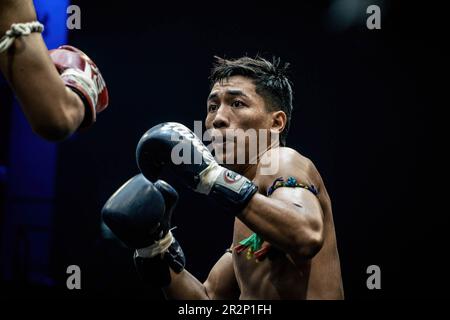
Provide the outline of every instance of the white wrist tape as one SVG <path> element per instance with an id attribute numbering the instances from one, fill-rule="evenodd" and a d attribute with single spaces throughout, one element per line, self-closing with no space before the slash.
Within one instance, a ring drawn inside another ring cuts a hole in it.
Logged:
<path id="1" fill-rule="evenodd" d="M 0 40 L 0 53 L 6 51 L 13 43 L 15 39 L 21 36 L 25 36 L 31 33 L 36 32 L 42 33 L 44 30 L 44 25 L 37 21 L 26 23 L 20 23 L 12 24 L 11 27 Z"/>
<path id="2" fill-rule="evenodd" d="M 89 100 L 89 104 L 95 109 L 98 101 L 98 87 L 93 79 L 91 75 L 90 68 L 89 64 L 87 62 L 85 66 L 86 70 L 84 72 L 80 70 L 76 69 L 68 68 L 60 75 L 66 84 L 72 84 L 76 89 L 81 90 L 84 95 L 88 95 L 84 97 Z"/>
<path id="3" fill-rule="evenodd" d="M 136 256 L 142 257 L 145 258 L 151 258 L 166 252 L 174 240 L 174 239 L 172 234 L 170 230 L 166 235 L 165 237 L 158 241 L 154 244 L 150 246 L 145 248 L 141 248 L 136 250 Z"/>
<path id="4" fill-rule="evenodd" d="M 209 194 L 217 179 L 222 172 L 226 170 L 226 169 L 220 166 L 214 161 L 212 163 L 199 174 L 200 180 L 195 190 L 197 192 L 208 195 Z"/>

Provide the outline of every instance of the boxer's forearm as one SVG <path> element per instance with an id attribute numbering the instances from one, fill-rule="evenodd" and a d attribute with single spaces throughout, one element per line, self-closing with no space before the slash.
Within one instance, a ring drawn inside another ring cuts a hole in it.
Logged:
<path id="1" fill-rule="evenodd" d="M 34 131 L 45 138 L 51 140 L 59 140 L 65 138 L 78 128 L 84 116 L 84 107 L 80 98 L 73 91 L 67 90 L 49 56 L 47 48 L 40 34 L 33 33 L 27 36 L 23 36 L 16 39 L 8 51 L 0 53 L 0 69 L 10 84 L 19 100 L 23 110 Z M 12 23 L 36 21 L 36 15 L 31 1 L 16 1 L 14 5 L 7 6 L 0 1 L 0 29 L 1 37 L 9 29 Z"/>
<path id="2" fill-rule="evenodd" d="M 249 203 L 247 207 L 237 217 L 252 230 L 257 233 L 265 240 L 279 248 L 285 252 L 301 257 L 309 258 L 315 255 L 321 247 L 323 239 L 323 224 L 317 219 L 313 218 L 308 214 L 302 214 L 302 208 L 297 207 L 293 204 L 273 198 L 266 197 L 260 194 L 256 194 Z"/>
<path id="3" fill-rule="evenodd" d="M 205 300 L 209 299 L 208 295 L 207 295 L 205 286 L 202 283 L 186 270 L 184 270 L 180 273 L 176 273 L 171 270 L 171 282 L 169 286 L 163 289 L 164 293 L 168 299 L 179 300 Z"/>

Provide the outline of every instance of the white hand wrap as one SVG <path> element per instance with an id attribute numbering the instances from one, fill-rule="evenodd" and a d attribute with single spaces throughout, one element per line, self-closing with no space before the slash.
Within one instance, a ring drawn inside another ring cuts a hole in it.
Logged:
<path id="1" fill-rule="evenodd" d="M 209 194 L 217 179 L 222 172 L 226 170 L 226 169 L 220 166 L 219 166 L 217 162 L 214 161 L 210 163 L 208 167 L 203 170 L 199 175 L 200 181 L 197 186 L 195 190 L 196 192 L 208 195 Z"/>
<path id="2" fill-rule="evenodd" d="M 97 105 L 99 92 L 99 87 L 94 79 L 91 67 L 89 63 L 86 63 L 84 72 L 78 69 L 70 68 L 67 69 L 60 75 L 66 84 L 73 84 L 77 89 L 82 90 L 82 93 L 86 93 L 85 98 L 89 100 L 90 105 L 91 105 L 95 108 Z M 103 90 L 104 86 L 100 90 Z"/>
<path id="3" fill-rule="evenodd" d="M 136 256 L 142 257 L 145 258 L 151 258 L 161 254 L 167 251 L 174 240 L 174 239 L 172 234 L 170 230 L 166 235 L 165 237 L 158 241 L 154 244 L 150 246 L 145 248 L 141 248 L 136 250 Z"/>

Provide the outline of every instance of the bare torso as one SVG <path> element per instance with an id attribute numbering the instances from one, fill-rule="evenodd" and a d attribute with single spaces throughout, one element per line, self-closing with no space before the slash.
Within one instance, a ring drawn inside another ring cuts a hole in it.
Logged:
<path id="1" fill-rule="evenodd" d="M 313 258 L 302 263 L 294 263 L 288 255 L 281 252 L 272 259 L 266 258 L 258 262 L 253 258 L 247 259 L 245 252 L 239 253 L 233 252 L 233 265 L 237 281 L 241 292 L 240 299 L 344 299 L 339 257 L 337 249 L 335 231 L 330 201 L 324 185 L 321 181 L 320 191 L 318 196 L 324 215 L 324 242 L 322 248 Z M 249 228 L 236 218 L 234 226 L 233 247 L 253 233 Z M 265 191 L 260 189 L 261 194 Z"/>

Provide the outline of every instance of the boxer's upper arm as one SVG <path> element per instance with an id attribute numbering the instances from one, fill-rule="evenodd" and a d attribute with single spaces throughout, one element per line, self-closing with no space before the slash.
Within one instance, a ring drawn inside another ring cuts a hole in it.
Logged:
<path id="1" fill-rule="evenodd" d="M 232 258 L 232 254 L 227 252 L 222 256 L 214 266 L 209 274 L 207 279 L 204 284 L 207 294 L 210 299 L 225 300 L 238 299 L 240 294 L 240 290 L 236 280 L 233 264 Z"/>
<path id="2" fill-rule="evenodd" d="M 317 195 L 307 188 L 297 187 L 282 187 L 275 190 L 270 197 L 291 204 L 296 207 L 300 214 L 310 221 L 312 229 L 319 230 L 323 229 L 323 211 Z M 287 151 L 285 155 L 280 160 L 280 168 L 277 175 L 286 179 L 293 177 L 298 183 L 313 189 L 321 193 L 321 179 L 317 170 L 312 161 L 300 155 L 296 152 Z M 274 182 L 271 180 L 270 185 Z"/>
<path id="3" fill-rule="evenodd" d="M 308 159 L 302 156 L 295 151 L 287 148 L 280 152 L 279 164 L 277 172 L 269 175 L 259 177 L 258 185 L 267 192 L 276 180 L 282 177 L 285 183 L 289 177 L 295 178 L 296 182 L 317 191 L 317 194 L 306 188 L 300 187 L 280 187 L 275 189 L 271 194 L 266 194 L 270 198 L 284 203 L 290 208 L 291 212 L 296 212 L 298 219 L 302 222 L 297 225 L 301 227 L 297 232 L 303 243 L 307 239 L 311 239 L 311 243 L 316 243 L 315 247 L 321 247 L 323 241 L 324 223 L 324 211 L 319 200 L 318 196 L 322 190 L 322 181 L 318 172 L 313 163 Z"/>
<path id="4" fill-rule="evenodd" d="M 305 220 L 309 221 L 312 230 L 321 232 L 323 228 L 323 211 L 319 201 L 316 196 L 310 191 L 306 189 L 302 188 L 293 188 L 283 187 L 275 190 L 271 196 L 271 198 L 283 201 L 283 202 L 288 203 L 295 207 L 299 214 L 301 214 Z"/>

